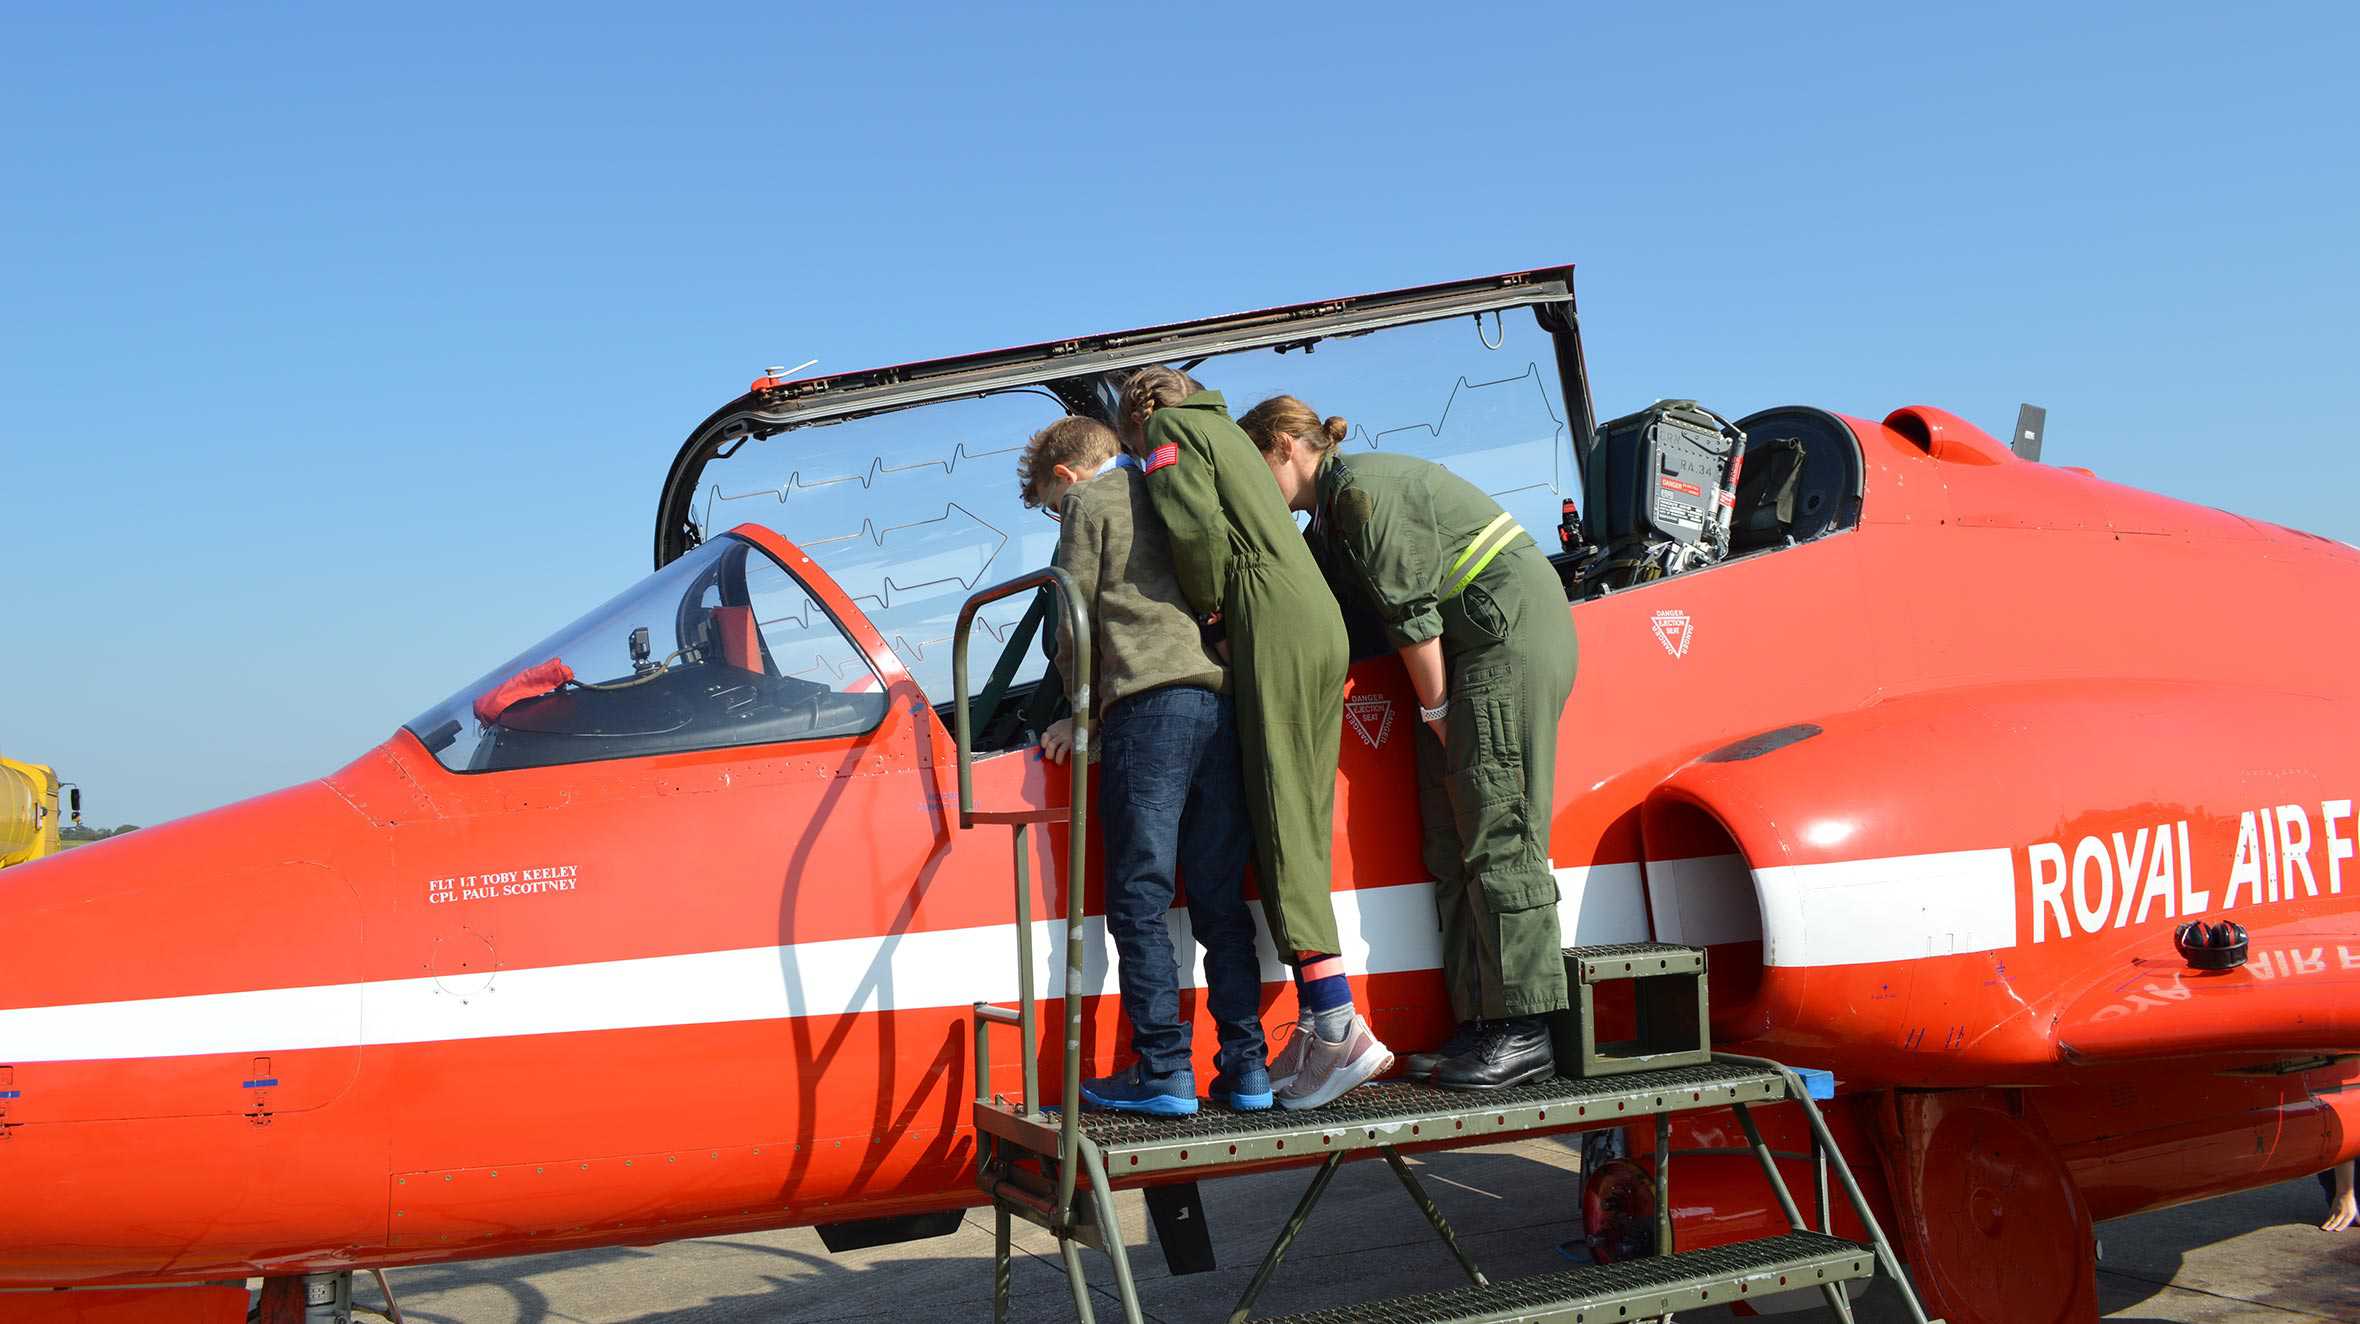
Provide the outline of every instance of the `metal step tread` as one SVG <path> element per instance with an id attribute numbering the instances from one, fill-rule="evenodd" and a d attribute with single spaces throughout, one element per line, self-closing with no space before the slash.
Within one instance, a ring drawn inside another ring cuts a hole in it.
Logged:
<path id="1" fill-rule="evenodd" d="M 1206 1103 L 1191 1117 L 1168 1118 L 1086 1110 L 1081 1129 L 1109 1153 L 1139 1144 L 1164 1143 L 1193 1138 L 1208 1141 L 1271 1133 L 1309 1133 L 1365 1127 L 1387 1127 L 1518 1110 L 1550 1110 L 1557 1123 L 1628 1115 L 1633 1106 L 1645 1106 L 1648 1114 L 1674 1109 L 1664 1105 L 1715 1106 L 1713 1092 L 1758 1085 L 1784 1086 L 1776 1071 L 1741 1065 L 1710 1063 L 1695 1066 L 1590 1079 L 1559 1077 L 1494 1091 L 1453 1091 L 1422 1082 L 1387 1079 L 1359 1087 L 1326 1107 L 1299 1112 L 1276 1108 L 1240 1114 Z"/>
<path id="2" fill-rule="evenodd" d="M 1550 1324 L 1594 1324 L 1641 1319 L 1667 1311 L 1706 1307 L 1873 1276 L 1874 1252 L 1867 1246 L 1812 1232 L 1795 1232 L 1771 1238 L 1618 1263 L 1586 1266 L 1527 1278 L 1318 1310 L 1258 1322 L 1264 1324 Z"/>
<path id="3" fill-rule="evenodd" d="M 1591 1079 L 1559 1078 L 1483 1093 L 1453 1091 L 1418 1082 L 1384 1081 L 1360 1087 L 1325 1108 L 1295 1112 L 1277 1109 L 1239 1114 L 1208 1103 L 1192 1116 L 1171 1118 L 1087 1111 L 1080 1116 L 1080 1132 L 1102 1152 L 1111 1185 L 1169 1170 L 1313 1159 L 1338 1150 L 1485 1142 L 1502 1134 L 1595 1125 L 1679 1111 L 1785 1099 L 1785 1078 L 1766 1068 L 1714 1062 L 1692 1066 Z M 1012 1105 L 978 1105 L 978 1125 L 1029 1148 L 1055 1150 L 1055 1117 L 1045 1126 L 1023 1120 Z"/>
<path id="4" fill-rule="evenodd" d="M 1577 981 L 1585 983 L 1668 975 L 1702 974 L 1707 962 L 1703 948 L 1657 943 L 1629 943 L 1565 948 L 1562 953 Z"/>
<path id="5" fill-rule="evenodd" d="M 1639 959 L 1698 953 L 1704 949 L 1688 945 L 1647 942 L 1587 945 L 1563 948 L 1565 954 L 1583 959 Z"/>

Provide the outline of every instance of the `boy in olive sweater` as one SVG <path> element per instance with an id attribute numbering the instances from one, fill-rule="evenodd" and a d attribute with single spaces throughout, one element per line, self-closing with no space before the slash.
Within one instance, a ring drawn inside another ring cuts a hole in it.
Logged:
<path id="1" fill-rule="evenodd" d="M 1138 1061 L 1124 1072 L 1083 1082 L 1084 1102 L 1100 1108 L 1160 1115 L 1186 1115 L 1198 1109 L 1188 1028 L 1181 1019 L 1175 954 L 1166 922 L 1180 876 L 1187 879 L 1187 907 L 1195 939 L 1204 949 L 1206 1000 L 1221 1040 L 1212 1100 L 1235 1110 L 1260 1110 L 1273 1105 L 1258 1009 L 1261 979 L 1253 925 L 1241 886 L 1252 837 L 1246 819 L 1237 730 L 1223 658 L 1206 640 L 1179 588 L 1166 535 L 1136 470 L 1118 465 L 1116 434 L 1093 420 L 1071 416 L 1031 437 L 1018 466 L 1026 504 L 1047 509 L 1062 523 L 1054 564 L 1072 578 L 1091 625 L 1095 675 L 1088 680 L 1099 707 L 1099 816 L 1106 848 L 1108 924 L 1119 954 L 1119 986 Z M 1071 720 L 1057 723 L 1041 737 L 1045 756 L 1056 763 L 1074 755 Z M 1059 639 L 1057 665 L 1069 693 L 1077 689 L 1066 641 Z"/>

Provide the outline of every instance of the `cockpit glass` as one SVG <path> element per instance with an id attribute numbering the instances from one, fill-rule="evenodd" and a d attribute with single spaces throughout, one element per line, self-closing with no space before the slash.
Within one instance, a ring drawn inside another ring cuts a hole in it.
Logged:
<path id="1" fill-rule="evenodd" d="M 491 672 L 406 725 L 452 771 L 478 772 L 857 734 L 875 728 L 887 704 L 877 674 L 831 616 L 788 571 L 761 549 L 740 538 L 724 537 L 699 547 Z"/>
<path id="2" fill-rule="evenodd" d="M 1438 463 L 1485 491 L 1551 553 L 1563 500 L 1580 496 L 1553 342 L 1527 309 L 1390 328 L 1355 337 L 1326 338 L 1308 349 L 1283 352 L 1260 350 L 1213 357 L 1190 371 L 1201 384 L 1224 393 L 1234 417 L 1274 394 L 1293 394 L 1324 416 L 1340 416 L 1350 428 L 1340 448 L 1345 455 L 1375 451 L 1415 455 Z"/>
<path id="3" fill-rule="evenodd" d="M 1049 563 L 1057 543 L 1057 525 L 1021 504 L 1015 465 L 1030 435 L 1063 417 L 1066 409 L 1047 390 L 1019 390 L 926 406 L 748 441 L 708 468 L 694 511 L 707 533 L 751 521 L 785 532 L 852 599 L 934 703 L 951 699 L 951 638 L 959 607 L 976 590 Z M 1020 597 L 991 604 L 978 613 L 976 652 L 989 660 L 1026 613 L 1027 599 Z M 1027 682 L 1042 673 L 1044 661 L 1035 649 L 1014 679 Z"/>
<path id="4" fill-rule="evenodd" d="M 1048 564 L 1056 546 L 1057 526 L 1020 503 L 1015 464 L 1028 437 L 1068 411 L 1046 387 L 1022 387 L 749 439 L 726 450 L 707 466 L 691 513 L 706 534 L 751 519 L 779 529 L 817 560 L 865 613 L 934 703 L 950 700 L 950 638 L 959 606 L 972 591 Z M 1223 392 L 1235 417 L 1271 394 L 1289 393 L 1351 424 L 1345 451 L 1399 451 L 1435 460 L 1485 489 L 1551 552 L 1562 501 L 1578 495 L 1578 481 L 1552 339 L 1527 309 L 1476 318 L 1460 316 L 1290 347 L 1243 350 L 1182 365 L 1205 386 Z M 977 650 L 989 658 L 1024 613 L 1028 599 L 1018 595 L 979 613 Z M 1069 394 L 1111 402 L 1120 381 L 1069 382 Z M 1041 652 L 1031 649 L 1012 678 L 1021 684 L 1043 673 Z"/>

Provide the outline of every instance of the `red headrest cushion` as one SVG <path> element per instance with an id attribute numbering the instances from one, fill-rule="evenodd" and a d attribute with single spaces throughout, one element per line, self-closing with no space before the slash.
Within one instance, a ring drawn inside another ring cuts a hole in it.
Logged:
<path id="1" fill-rule="evenodd" d="M 721 660 L 728 665 L 755 673 L 765 672 L 753 608 L 747 606 L 722 606 L 711 609 L 717 633 Z"/>

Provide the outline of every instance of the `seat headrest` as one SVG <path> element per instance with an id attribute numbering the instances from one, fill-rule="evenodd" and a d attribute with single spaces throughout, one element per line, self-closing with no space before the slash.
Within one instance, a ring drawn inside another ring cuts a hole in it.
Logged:
<path id="1" fill-rule="evenodd" d="M 755 615 L 751 606 L 718 606 L 711 610 L 718 645 L 719 661 L 729 666 L 759 674 L 765 673 Z"/>

